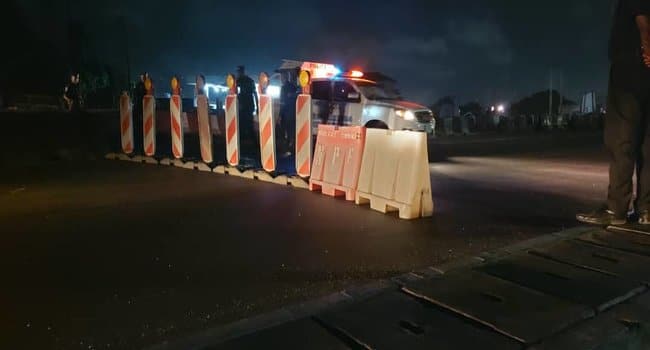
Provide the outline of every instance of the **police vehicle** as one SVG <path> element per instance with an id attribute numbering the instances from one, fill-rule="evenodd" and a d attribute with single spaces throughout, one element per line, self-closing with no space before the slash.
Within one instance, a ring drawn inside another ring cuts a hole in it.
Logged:
<path id="1" fill-rule="evenodd" d="M 318 124 L 365 126 L 371 128 L 420 131 L 433 134 L 435 130 L 435 121 L 432 111 L 426 107 L 415 103 L 403 100 L 395 87 L 393 80 L 378 73 L 367 75 L 360 71 L 355 70 L 347 72 L 342 72 L 331 64 L 285 60 L 277 71 L 281 72 L 299 69 L 309 71 L 311 76 L 312 116 L 312 125 L 315 130 Z"/>

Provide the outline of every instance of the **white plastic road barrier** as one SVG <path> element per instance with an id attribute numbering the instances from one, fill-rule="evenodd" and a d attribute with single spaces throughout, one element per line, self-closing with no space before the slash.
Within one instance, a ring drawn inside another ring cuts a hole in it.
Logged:
<path id="1" fill-rule="evenodd" d="M 213 163 L 212 139 L 209 116 L 208 111 L 208 101 L 206 95 L 198 95 L 197 98 L 197 111 L 199 134 L 201 154 L 202 160 L 206 163 Z"/>
<path id="2" fill-rule="evenodd" d="M 132 111 L 130 99 L 127 93 L 125 91 L 120 98 L 120 118 L 121 140 L 121 144 L 123 152 L 127 154 L 131 154 L 134 150 L 133 132 L 133 128 Z"/>
<path id="3" fill-rule="evenodd" d="M 371 208 L 384 213 L 392 211 L 399 211 L 399 217 L 404 219 L 433 216 L 433 203 L 431 195 L 431 185 L 428 162 L 427 137 L 426 133 L 407 131 L 398 131 L 375 129 L 366 129 L 366 140 L 359 178 L 355 203 L 362 204 L 370 203 Z"/>
<path id="4" fill-rule="evenodd" d="M 182 109 L 181 96 L 177 95 L 172 95 L 170 101 L 171 128 L 172 150 L 173 156 L 177 159 L 183 158 L 184 148 L 184 132 L 183 123 L 181 119 L 182 113 Z"/>
<path id="5" fill-rule="evenodd" d="M 239 165 L 240 152 L 238 147 L 240 146 L 238 128 L 238 103 L 236 94 L 229 94 L 226 98 L 226 111 L 225 115 L 226 127 L 226 154 L 228 163 L 232 166 L 236 166 Z"/>
<path id="6" fill-rule="evenodd" d="M 145 95 L 143 98 L 143 129 L 144 149 L 145 155 L 150 157 L 155 155 L 156 147 L 156 137 L 155 114 L 155 100 L 154 96 L 150 95 Z"/>
<path id="7" fill-rule="evenodd" d="M 259 94 L 259 101 L 260 107 L 259 120 L 260 146 L 262 167 L 268 172 L 272 172 L 276 170 L 276 158 L 275 135 L 275 124 L 272 111 L 272 100 L 270 95 L 264 94 Z"/>
<path id="8" fill-rule="evenodd" d="M 297 96 L 296 105 L 296 152 L 295 163 L 297 174 L 301 177 L 305 178 L 310 176 L 312 151 L 311 122 L 311 94 L 301 94 Z"/>

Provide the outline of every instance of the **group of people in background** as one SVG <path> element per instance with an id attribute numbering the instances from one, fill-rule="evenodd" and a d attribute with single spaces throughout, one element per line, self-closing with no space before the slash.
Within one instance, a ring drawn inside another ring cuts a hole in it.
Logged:
<path id="1" fill-rule="evenodd" d="M 244 66 L 237 67 L 237 77 L 239 117 L 239 127 L 240 139 L 242 143 L 241 149 L 242 157 L 253 159 L 255 168 L 260 166 L 260 154 L 259 137 L 254 129 L 254 114 L 259 112 L 259 101 L 254 80 L 246 75 Z M 279 148 L 284 150 L 283 156 L 287 157 L 292 155 L 295 145 L 296 105 L 296 99 L 299 93 L 299 89 L 297 83 L 298 70 L 294 71 L 284 71 L 280 73 L 282 83 L 280 95 L 280 109 L 279 113 L 280 121 L 279 139 L 280 141 Z"/>
<path id="2" fill-rule="evenodd" d="M 238 100 L 238 120 L 242 158 L 253 162 L 250 166 L 260 167 L 260 154 L 259 135 L 255 132 L 254 123 L 254 117 L 259 111 L 259 101 L 255 81 L 247 75 L 244 66 L 238 66 L 236 79 Z M 280 99 L 278 147 L 282 156 L 287 157 L 291 156 L 295 147 L 296 99 L 300 91 L 297 82 L 299 70 L 280 71 L 282 85 L 280 95 Z M 142 147 L 143 110 L 142 101 L 147 92 L 144 82 L 151 77 L 145 72 L 140 75 L 132 93 L 133 113 L 133 130 L 136 147 Z M 81 109 L 81 96 L 79 86 L 81 76 L 77 73 L 73 73 L 64 89 L 63 100 L 68 111 L 75 112 Z M 136 153 L 143 150 L 135 149 Z"/>

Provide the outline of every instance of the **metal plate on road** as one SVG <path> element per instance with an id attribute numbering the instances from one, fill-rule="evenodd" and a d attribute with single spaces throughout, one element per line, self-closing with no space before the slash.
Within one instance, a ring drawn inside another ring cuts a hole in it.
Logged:
<path id="1" fill-rule="evenodd" d="M 492 331 L 479 325 L 473 325 L 459 317 L 448 313 L 438 307 L 427 302 L 396 291 L 390 291 L 363 301 L 317 316 L 324 324 L 339 330 L 354 339 L 359 343 L 373 349 L 521 349 L 521 344 L 506 336 Z"/>
<path id="2" fill-rule="evenodd" d="M 594 314 L 593 310 L 585 306 L 574 304 L 556 297 L 550 296 L 480 272 L 479 271 L 461 271 L 435 279 L 427 280 L 411 284 L 403 288 L 408 293 L 414 295 L 485 325 L 503 334 L 528 344 L 536 342 Z"/>
<path id="3" fill-rule="evenodd" d="M 581 267 L 595 270 L 616 275 L 648 284 L 650 281 L 650 257 L 628 253 L 618 250 L 611 249 L 578 242 L 579 241 L 563 241 L 551 246 L 533 249 L 531 253 L 547 257 L 559 261 Z"/>
<path id="4" fill-rule="evenodd" d="M 330 334 L 327 330 L 311 319 L 302 319 L 300 320 L 291 322 L 228 341 L 224 343 L 210 347 L 205 348 L 206 350 L 241 349 L 337 349 L 345 350 L 349 349 L 341 340 Z"/>
<path id="5" fill-rule="evenodd" d="M 579 236 L 577 240 L 597 245 L 624 251 L 643 255 L 650 256 L 650 236 L 629 232 L 611 232 L 604 230 L 595 231 Z"/>
<path id="6" fill-rule="evenodd" d="M 645 288 L 641 282 L 624 279 L 618 276 L 614 276 L 561 263 L 527 254 L 522 254 L 501 260 L 492 264 L 479 267 L 478 270 L 489 274 L 541 292 L 577 303 L 589 306 L 599 311 L 603 310 L 641 293 Z"/>
<path id="7" fill-rule="evenodd" d="M 641 308 L 636 305 L 626 303 L 617 306 L 593 318 L 579 324 L 577 326 L 543 341 L 542 343 L 531 348 L 531 350 L 583 349 L 614 349 L 621 348 L 612 346 L 610 342 L 616 339 L 627 339 L 628 342 L 631 337 L 630 330 L 625 324 L 632 322 L 646 322 L 649 316 L 648 311 Z M 608 348 L 603 346 L 608 344 Z"/>

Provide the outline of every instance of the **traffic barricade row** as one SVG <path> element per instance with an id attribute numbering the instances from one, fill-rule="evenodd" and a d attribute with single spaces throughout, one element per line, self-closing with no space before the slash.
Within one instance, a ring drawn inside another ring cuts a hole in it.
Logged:
<path id="1" fill-rule="evenodd" d="M 271 97 L 265 94 L 265 87 L 260 83 L 259 129 L 260 137 L 260 163 L 263 169 L 240 169 L 240 137 L 238 121 L 238 105 L 234 75 L 229 75 L 227 82 L 230 90 L 225 102 L 225 153 L 227 165 L 209 166 L 214 162 L 211 124 L 208 112 L 208 101 L 205 95 L 197 95 L 197 117 L 201 162 L 187 162 L 180 164 L 168 159 L 164 164 L 181 166 L 187 168 L 237 176 L 269 182 L 285 184 L 321 192 L 330 196 L 343 196 L 359 205 L 368 203 L 372 209 L 385 213 L 397 211 L 400 218 L 407 219 L 432 216 L 433 206 L 429 173 L 426 134 L 420 132 L 373 129 L 357 126 L 353 127 L 341 127 L 329 125 L 319 125 L 315 147 L 312 152 L 313 139 L 311 131 L 311 97 L 307 88 L 296 99 L 295 168 L 298 178 L 278 175 L 276 171 L 275 136 Z M 129 159 L 135 161 L 153 162 L 156 150 L 155 99 L 150 93 L 143 98 L 143 147 L 146 157 L 136 156 Z M 172 155 L 178 162 L 184 155 L 183 125 L 188 123 L 181 119 L 182 107 L 180 95 L 174 94 L 170 100 Z M 133 138 L 132 115 L 128 96 L 124 94 L 120 100 L 120 116 L 122 147 L 124 153 L 133 154 Z M 268 83 L 268 77 L 261 75 L 260 80 Z M 153 88 L 149 84 L 148 93 Z"/>

